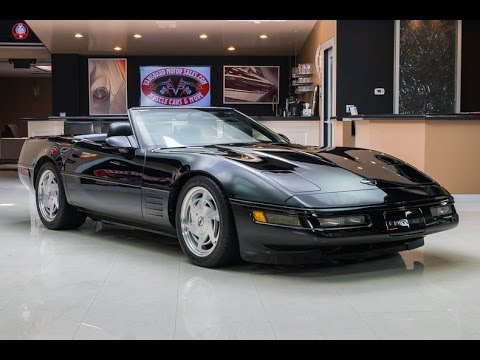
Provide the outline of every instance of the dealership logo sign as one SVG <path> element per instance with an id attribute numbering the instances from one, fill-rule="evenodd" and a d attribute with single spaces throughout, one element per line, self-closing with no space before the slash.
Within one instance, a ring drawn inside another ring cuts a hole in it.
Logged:
<path id="1" fill-rule="evenodd" d="M 174 106 L 181 106 L 193 104 L 203 99 L 210 92 L 210 85 L 208 79 L 200 73 L 192 69 L 175 67 L 176 68 L 165 68 L 154 71 L 146 76 L 142 81 L 141 90 L 144 95 L 151 100 L 161 105 Z"/>
<path id="2" fill-rule="evenodd" d="M 12 28 L 12 35 L 18 40 L 23 40 L 27 38 L 29 34 L 29 29 L 27 25 L 25 23 L 19 22 L 20 23 L 16 23 Z"/>

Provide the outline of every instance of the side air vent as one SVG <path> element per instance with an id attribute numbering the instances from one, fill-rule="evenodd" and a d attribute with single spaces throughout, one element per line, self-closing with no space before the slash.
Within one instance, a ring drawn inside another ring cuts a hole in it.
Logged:
<path id="1" fill-rule="evenodd" d="M 158 216 L 163 217 L 163 213 L 164 205 L 163 198 L 160 196 L 151 196 L 154 194 L 149 194 L 145 196 L 145 210 L 146 214 L 154 216 Z"/>

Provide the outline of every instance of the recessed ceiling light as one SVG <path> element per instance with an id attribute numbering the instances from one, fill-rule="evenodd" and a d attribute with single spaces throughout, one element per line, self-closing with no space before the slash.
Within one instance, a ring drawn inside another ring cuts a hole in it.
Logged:
<path id="1" fill-rule="evenodd" d="M 73 36 L 76 38 L 83 38 L 84 36 L 84 35 L 80 33 L 77 33 Z"/>
<path id="2" fill-rule="evenodd" d="M 235 47 L 231 46 L 226 49 L 229 51 L 235 51 Z"/>
<path id="3" fill-rule="evenodd" d="M 259 36 L 261 39 L 267 39 L 268 37 L 268 35 L 264 34 L 263 34 Z"/>
<path id="4" fill-rule="evenodd" d="M 200 37 L 198 38 L 204 39 L 208 38 L 208 35 L 206 34 L 202 34 L 198 36 Z"/>
<path id="5" fill-rule="evenodd" d="M 117 51 L 121 51 L 123 49 L 121 47 L 117 46 L 113 48 L 115 49 L 113 50 Z"/>
<path id="6" fill-rule="evenodd" d="M 142 35 L 140 34 L 134 34 L 133 37 L 138 39 L 142 38 Z"/>

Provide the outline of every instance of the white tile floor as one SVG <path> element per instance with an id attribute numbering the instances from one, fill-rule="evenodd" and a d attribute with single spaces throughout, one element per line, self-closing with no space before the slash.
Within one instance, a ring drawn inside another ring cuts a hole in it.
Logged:
<path id="1" fill-rule="evenodd" d="M 39 224 L 35 211 L 31 212 L 34 200 L 18 180 L 15 172 L 0 172 L 0 339 L 342 339 L 480 339 L 480 204 L 458 205 L 462 223 L 454 230 L 427 237 L 423 248 L 377 260 L 338 266 L 329 265 L 302 267 L 292 267 L 246 264 L 232 268 L 211 270 L 197 267 L 188 263 L 175 242 L 152 234 L 109 226 L 99 227 L 89 220 L 80 230 L 57 232 L 47 230 Z"/>

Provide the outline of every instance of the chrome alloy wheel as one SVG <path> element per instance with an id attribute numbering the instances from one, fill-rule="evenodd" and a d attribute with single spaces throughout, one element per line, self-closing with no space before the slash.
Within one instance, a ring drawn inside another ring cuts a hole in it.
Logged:
<path id="1" fill-rule="evenodd" d="M 46 221 L 50 222 L 54 221 L 59 209 L 59 190 L 58 181 L 54 173 L 50 170 L 45 170 L 42 174 L 38 184 L 37 195 L 37 199 L 40 211 L 42 216 Z"/>
<path id="2" fill-rule="evenodd" d="M 218 207 L 211 193 L 205 187 L 197 186 L 189 190 L 183 199 L 180 216 L 181 216 L 181 231 L 185 242 L 189 250 L 195 255 L 199 257 L 205 257 L 212 253 L 216 246 L 220 233 L 220 220 Z"/>

